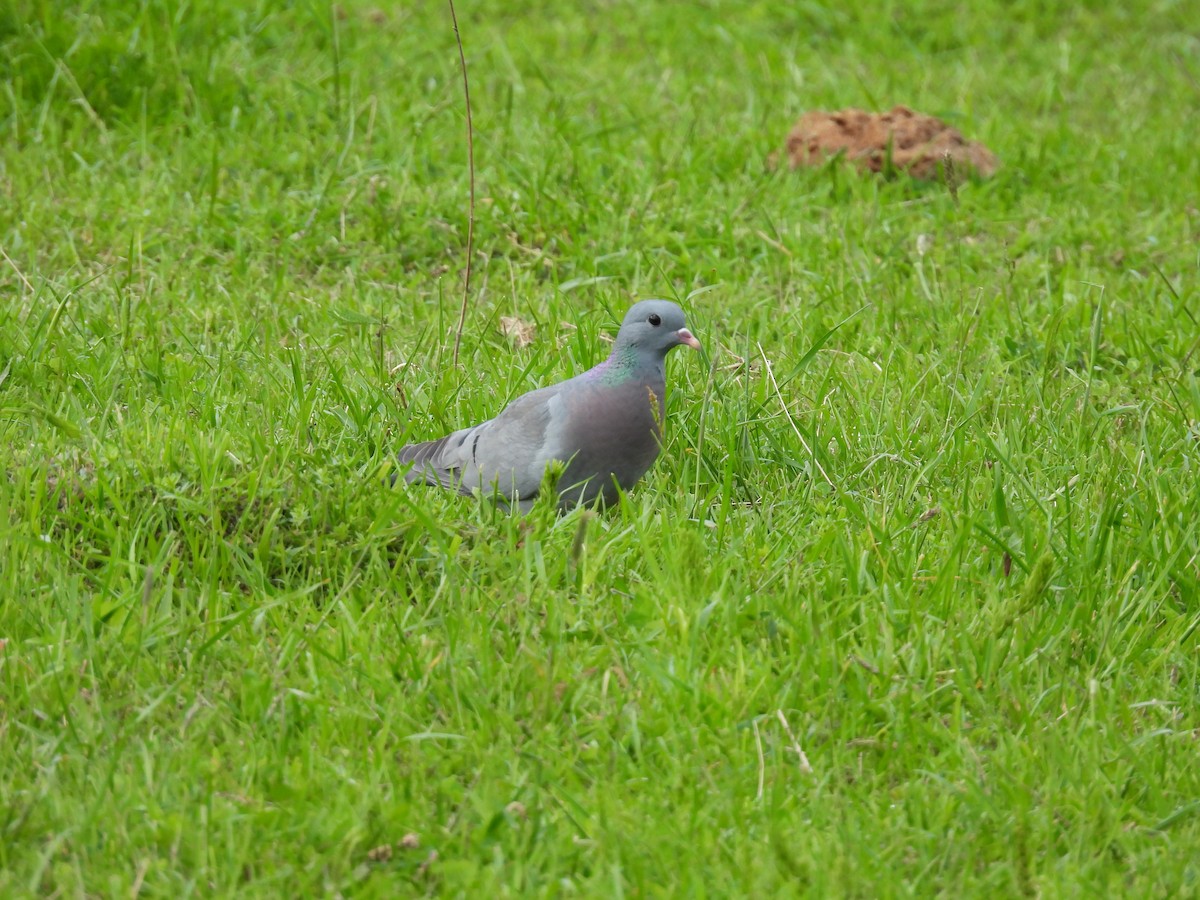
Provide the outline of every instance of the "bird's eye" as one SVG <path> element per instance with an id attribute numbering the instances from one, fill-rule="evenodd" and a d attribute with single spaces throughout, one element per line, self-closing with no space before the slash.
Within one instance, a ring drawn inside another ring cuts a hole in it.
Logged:
<path id="1" fill-rule="evenodd" d="M 660 316 L 656 314 L 651 314 L 648 318 L 648 323 L 654 327 L 660 326 L 662 321 Z"/>

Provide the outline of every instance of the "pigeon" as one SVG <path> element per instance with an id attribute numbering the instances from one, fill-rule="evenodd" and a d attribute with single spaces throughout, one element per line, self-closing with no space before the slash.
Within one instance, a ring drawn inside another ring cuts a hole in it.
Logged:
<path id="1" fill-rule="evenodd" d="M 655 299 L 638 302 L 626 314 L 608 359 L 570 380 L 522 394 L 493 419 L 431 441 L 404 446 L 397 455 L 401 465 L 412 464 L 402 475 L 406 482 L 440 486 L 471 496 L 476 490 L 527 511 L 543 489 L 543 477 L 548 464 L 556 460 L 564 467 L 556 485 L 560 510 L 594 502 L 613 503 L 621 491 L 628 491 L 650 468 L 660 451 L 665 394 L 665 356 L 680 344 L 699 351 L 701 344 L 686 327 L 684 310 L 671 301 Z"/>

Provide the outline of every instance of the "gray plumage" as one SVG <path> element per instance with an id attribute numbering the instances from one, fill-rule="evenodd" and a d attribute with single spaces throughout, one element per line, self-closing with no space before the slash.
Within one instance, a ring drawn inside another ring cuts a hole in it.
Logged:
<path id="1" fill-rule="evenodd" d="M 558 482 L 560 508 L 567 508 L 602 497 L 605 502 L 615 501 L 619 489 L 628 490 L 647 472 L 660 452 L 662 418 L 665 408 L 665 359 L 668 352 L 682 343 L 699 350 L 700 344 L 687 329 L 683 310 L 672 301 L 648 300 L 635 304 L 626 315 L 608 359 L 575 378 L 522 395 L 491 420 L 432 441 L 405 446 L 398 453 L 400 465 L 413 464 L 402 474 L 407 482 L 438 485 L 470 495 L 478 490 L 528 510 L 540 490 L 547 465 L 556 459 L 566 466 Z"/>

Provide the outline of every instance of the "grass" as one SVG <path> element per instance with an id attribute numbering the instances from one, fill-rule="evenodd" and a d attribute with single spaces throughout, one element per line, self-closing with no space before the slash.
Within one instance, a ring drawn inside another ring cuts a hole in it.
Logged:
<path id="1" fill-rule="evenodd" d="M 0 16 L 0 808 L 0 892 L 6 896 L 773 896 L 1183 896 L 1199 891 L 1200 355 L 1194 114 L 1200 101 L 1200 50 L 1187 3 L 774 4 L 478 3 L 458 8 L 471 79 L 479 193 L 474 280 L 460 367 L 451 365 L 465 251 L 467 174 L 461 82 L 448 10 L 437 4 L 15 0 Z M 516 516 L 438 491 L 384 488 L 396 447 L 493 414 L 508 398 L 596 363 L 625 306 L 644 295 L 680 298 L 707 352 L 671 357 L 666 453 L 618 510 Z M 993 148 L 1005 164 L 994 180 L 947 188 L 865 177 L 839 164 L 795 174 L 763 165 L 802 110 L 902 103 L 943 116 Z M 518 348 L 500 333 L 501 315 L 537 325 L 533 343 Z"/>

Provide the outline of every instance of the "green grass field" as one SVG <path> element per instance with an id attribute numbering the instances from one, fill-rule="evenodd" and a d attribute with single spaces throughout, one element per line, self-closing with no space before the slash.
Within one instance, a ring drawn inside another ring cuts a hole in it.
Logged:
<path id="1" fill-rule="evenodd" d="M 463 89 L 450 13 L 443 3 L 130 0 L 16 0 L 0 7 L 0 896 L 89 896 L 1160 897 L 1200 894 L 1200 193 L 1200 51 L 1194 2 L 1005 3 L 460 2 L 474 114 L 477 198 L 472 284 L 459 366 L 453 360 L 467 239 L 468 168 Z M 672 354 L 665 454 L 619 509 L 559 515 L 546 503 L 525 517 L 432 489 L 385 487 L 395 448 L 491 416 L 510 398 L 599 362 L 624 308 L 648 295 L 678 299 L 706 352 Z M 795 173 L 764 164 L 805 109 L 901 104 L 940 116 L 994 149 L 1004 164 L 995 178 L 958 187 L 864 176 L 843 163 Z M 521 347 L 500 326 L 509 315 L 537 328 Z"/>

